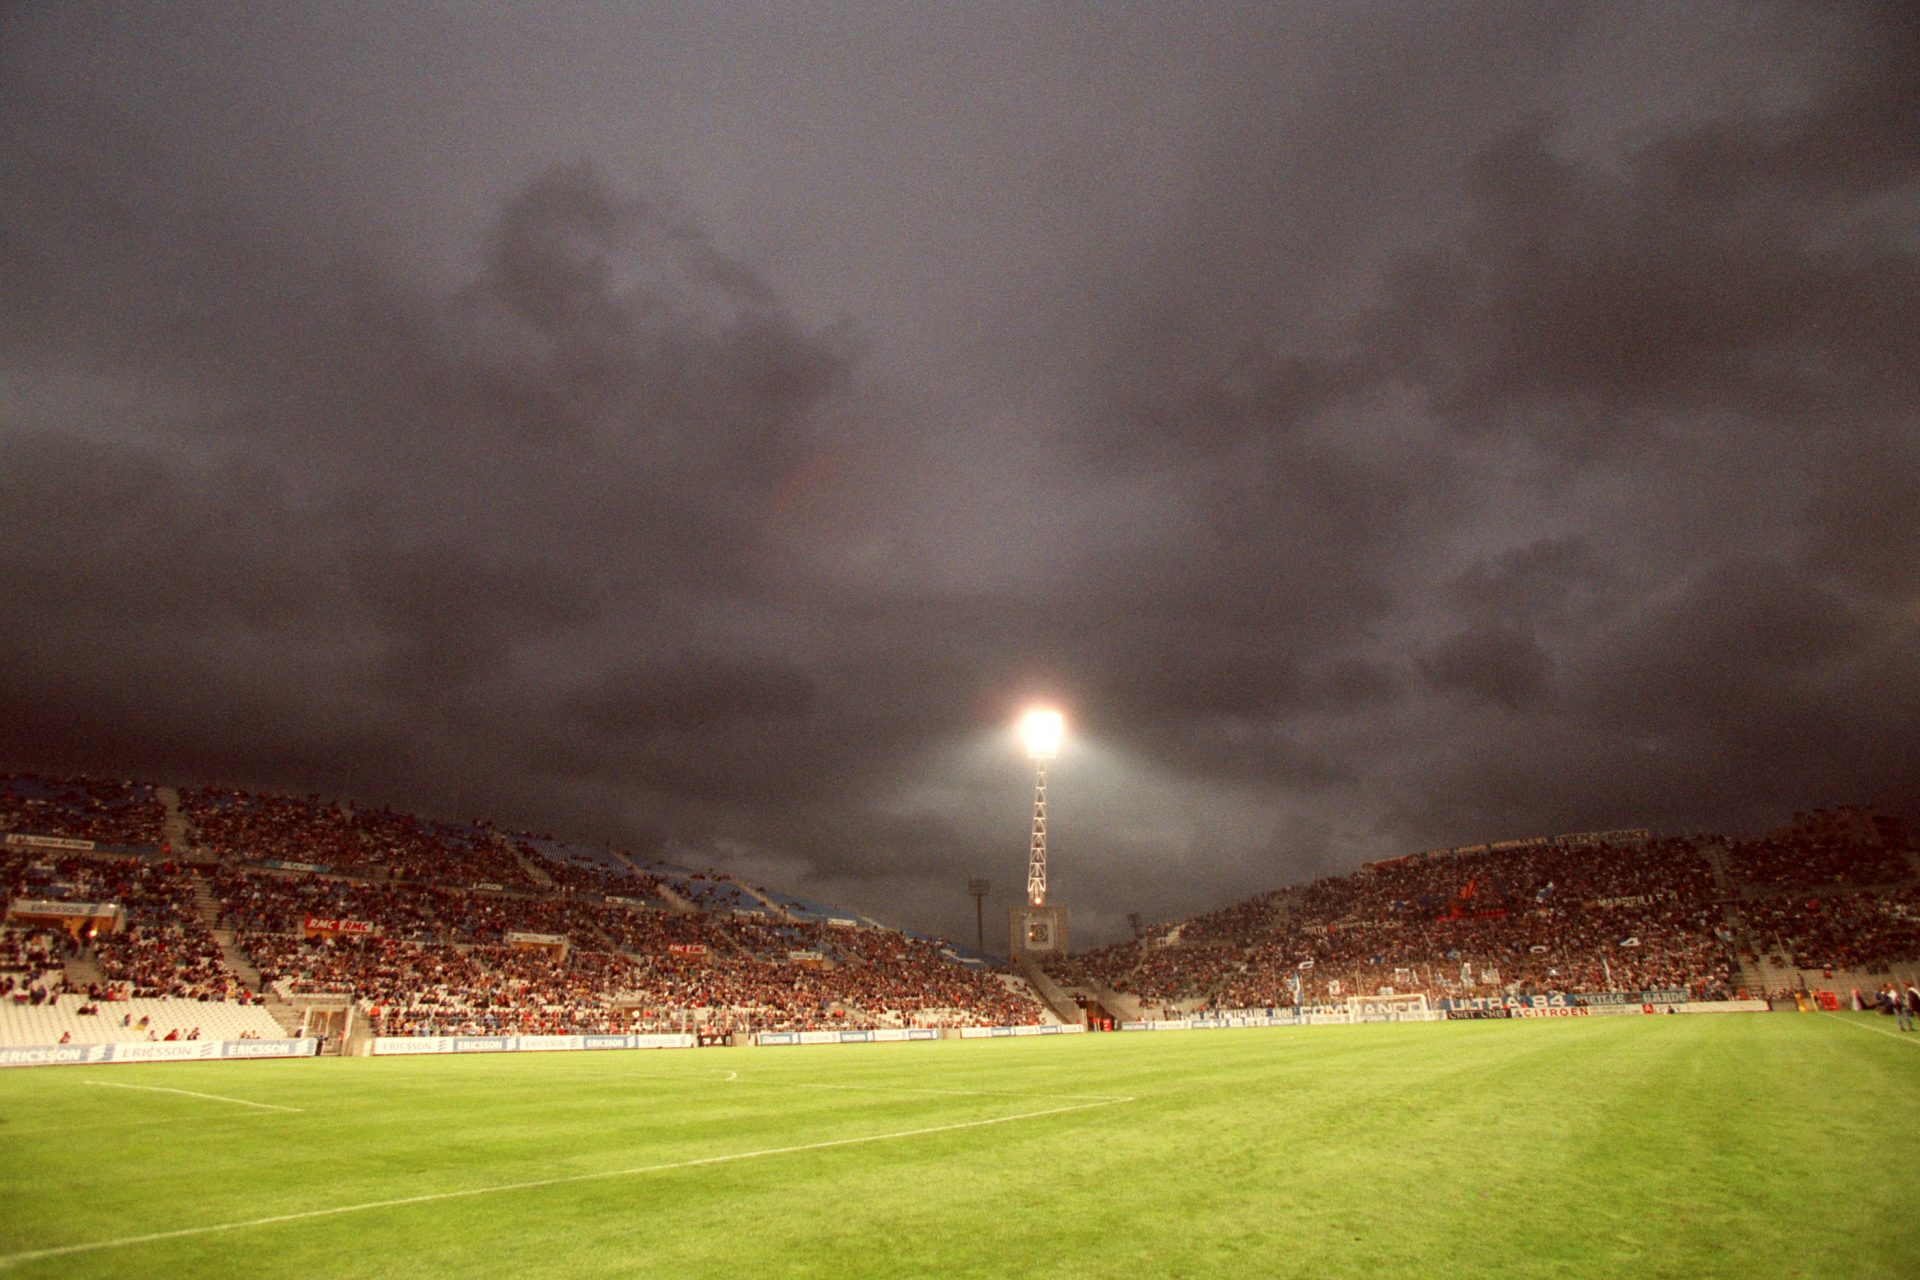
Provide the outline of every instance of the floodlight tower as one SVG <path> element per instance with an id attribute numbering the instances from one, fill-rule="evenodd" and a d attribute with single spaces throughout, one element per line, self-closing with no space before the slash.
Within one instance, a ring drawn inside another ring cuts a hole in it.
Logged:
<path id="1" fill-rule="evenodd" d="M 976 950 L 984 953 L 983 901 L 990 891 L 990 882 L 983 878 L 972 878 L 967 881 L 968 894 L 973 897 L 976 904 Z"/>
<path id="2" fill-rule="evenodd" d="M 1063 719 L 1057 711 L 1046 709 L 1033 709 L 1022 720 L 1022 737 L 1029 756 L 1036 765 L 1033 821 L 1027 882 L 1027 893 L 1030 906 L 1037 908 L 1045 906 L 1047 885 L 1046 844 L 1046 763 L 1057 756 L 1063 732 Z"/>
<path id="3" fill-rule="evenodd" d="M 1010 910 L 1010 940 L 1013 957 L 1036 954 L 1063 954 L 1067 951 L 1066 909 L 1047 904 L 1047 762 L 1057 757 L 1064 734 L 1064 721 L 1057 709 L 1037 708 L 1025 713 L 1020 728 L 1022 741 L 1036 769 L 1033 814 L 1028 867 L 1026 905 Z"/>

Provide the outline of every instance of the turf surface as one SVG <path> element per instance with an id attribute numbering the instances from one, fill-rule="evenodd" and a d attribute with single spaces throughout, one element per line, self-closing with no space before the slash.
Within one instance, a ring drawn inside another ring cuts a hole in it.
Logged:
<path id="1" fill-rule="evenodd" d="M 1311 1028 L 698 1052 L 629 1052 L 55 1068 L 0 1071 L 0 1270 L 11 1276 L 834 1276 L 1485 1276 L 1864 1277 L 1920 1275 L 1910 1173 L 1920 1145 L 1920 1040 L 1873 1016 L 1776 1014 Z"/>

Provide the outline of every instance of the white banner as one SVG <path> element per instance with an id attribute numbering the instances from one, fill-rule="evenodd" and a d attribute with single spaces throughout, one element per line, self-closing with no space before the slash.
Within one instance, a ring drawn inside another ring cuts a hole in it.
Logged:
<path id="1" fill-rule="evenodd" d="M 659 1034 L 598 1034 L 543 1036 L 446 1036 L 376 1037 L 372 1042 L 372 1053 L 377 1056 L 488 1052 L 523 1052 L 622 1049 L 670 1049 L 695 1047 L 695 1036 L 685 1033 Z"/>
<path id="2" fill-rule="evenodd" d="M 1693 1001 L 1677 1006 L 1683 1014 L 1696 1014 L 1748 1012 L 1768 1012 L 1770 1007 L 1767 1001 L 1755 999 L 1743 1000 L 1711 1001 Z"/>
<path id="3" fill-rule="evenodd" d="M 14 900 L 9 911 L 16 916 L 53 916 L 73 918 L 113 918 L 123 913 L 123 909 L 118 904 L 22 898 Z"/>
<path id="4" fill-rule="evenodd" d="M 891 1028 L 870 1030 L 758 1032 L 755 1036 L 755 1043 L 761 1047 L 776 1046 L 859 1043 L 896 1043 L 912 1041 L 930 1041 L 939 1039 L 940 1032 L 933 1028 Z"/>
<path id="5" fill-rule="evenodd" d="M 178 1061 L 283 1058 L 314 1056 L 318 1042 L 311 1039 L 261 1039 L 222 1041 L 173 1041 L 0 1047 L 0 1067 Z"/>
<path id="6" fill-rule="evenodd" d="M 71 851 L 91 851 L 96 847 L 94 841 L 89 840 L 43 836 L 20 833 L 14 833 L 6 835 L 3 842 L 9 846 Z"/>

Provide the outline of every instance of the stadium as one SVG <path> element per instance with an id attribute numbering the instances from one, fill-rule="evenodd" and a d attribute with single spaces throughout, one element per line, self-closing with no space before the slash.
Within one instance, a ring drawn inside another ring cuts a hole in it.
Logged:
<path id="1" fill-rule="evenodd" d="M 0 1277 L 1434 1277 L 1902 1278 L 1920 1274 L 1911 1192 L 1920 1040 L 1920 6 L 1910 1 L 1324 0 L 946 4 L 883 0 L 0 3 Z"/>
<path id="2" fill-rule="evenodd" d="M 1631 1265 L 1702 1275 L 1903 1274 L 1905 1245 L 1874 1226 L 1899 1207 L 1903 1101 L 1914 1077 L 1906 991 L 1920 965 L 1920 877 L 1905 826 L 1871 810 L 1813 812 L 1757 841 L 1616 831 L 1427 851 L 1260 896 L 1088 952 L 1006 964 L 766 887 L 554 840 L 274 794 L 13 774 L 0 794 L 7 896 L 0 1046 L 5 1073 L 6 1269 L 23 1274 L 198 1274 L 210 1269 L 381 1275 L 464 1269 L 531 1274 L 1004 1274 L 1010 1257 L 1044 1253 L 1063 1274 L 1429 1274 L 1435 1251 L 1472 1274 L 1613 1274 Z M 1873 1002 L 1888 981 L 1902 992 L 1899 1019 Z"/>

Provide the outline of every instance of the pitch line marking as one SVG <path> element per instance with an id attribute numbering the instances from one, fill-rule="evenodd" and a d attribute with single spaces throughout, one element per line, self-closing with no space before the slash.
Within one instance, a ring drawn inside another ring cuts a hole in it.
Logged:
<path id="1" fill-rule="evenodd" d="M 1084 1101 L 1092 1105 L 1103 1105 L 1118 1102 L 1132 1102 L 1135 1098 L 1116 1095 L 1068 1094 L 1042 1094 L 987 1090 L 956 1090 L 876 1083 L 828 1083 L 770 1080 L 757 1080 L 748 1082 L 775 1088 L 811 1089 L 901 1093 L 961 1097 L 995 1097 L 1028 1100 L 1058 1099 Z"/>
<path id="2" fill-rule="evenodd" d="M 167 1087 L 142 1085 L 94 1080 L 87 1080 L 83 1082 L 97 1087 L 111 1087 L 134 1090 L 167 1093 L 223 1102 L 270 1111 L 291 1113 L 300 1112 L 305 1109 L 256 1102 L 225 1096 Z"/>
<path id="3" fill-rule="evenodd" d="M 1838 1021 L 1843 1025 L 1866 1031 L 1891 1037 L 1908 1044 L 1920 1044 L 1920 1038 L 1908 1039 L 1910 1035 L 1920 1037 L 1920 1033 L 1902 1033 L 1898 1031 L 1890 1031 L 1880 1027 L 1864 1025 L 1853 1021 L 1838 1013 L 1822 1011 L 1823 1015 Z"/>
<path id="4" fill-rule="evenodd" d="M 721 1082 L 738 1082 L 768 1088 L 816 1089 L 873 1092 L 886 1092 L 961 1097 L 1006 1098 L 1028 1101 L 1052 1100 L 1085 1101 L 1102 1103 L 1135 1101 L 1134 1097 L 1080 1093 L 1041 1093 L 1000 1090 L 971 1090 L 943 1089 L 881 1083 L 828 1083 L 784 1080 L 759 1076 L 744 1080 L 738 1071 L 716 1068 L 710 1070 L 725 1077 Z M 689 1075 L 651 1074 L 623 1076 L 621 1080 L 641 1079 L 696 1083 L 702 1082 L 706 1077 Z"/>
<path id="5" fill-rule="evenodd" d="M 0 1270 L 24 1263 L 240 1230 L 388 1208 L 395 1208 L 510 1192 L 629 1177 L 945 1133 L 1081 1111 L 1136 1100 L 1131 1097 L 1116 1096 L 1109 1099 L 1014 1114 L 882 1133 L 740 1152 L 621 1169 L 529 1180 L 266 1216 L 258 1218 L 41 1249 L 0 1256 Z"/>

